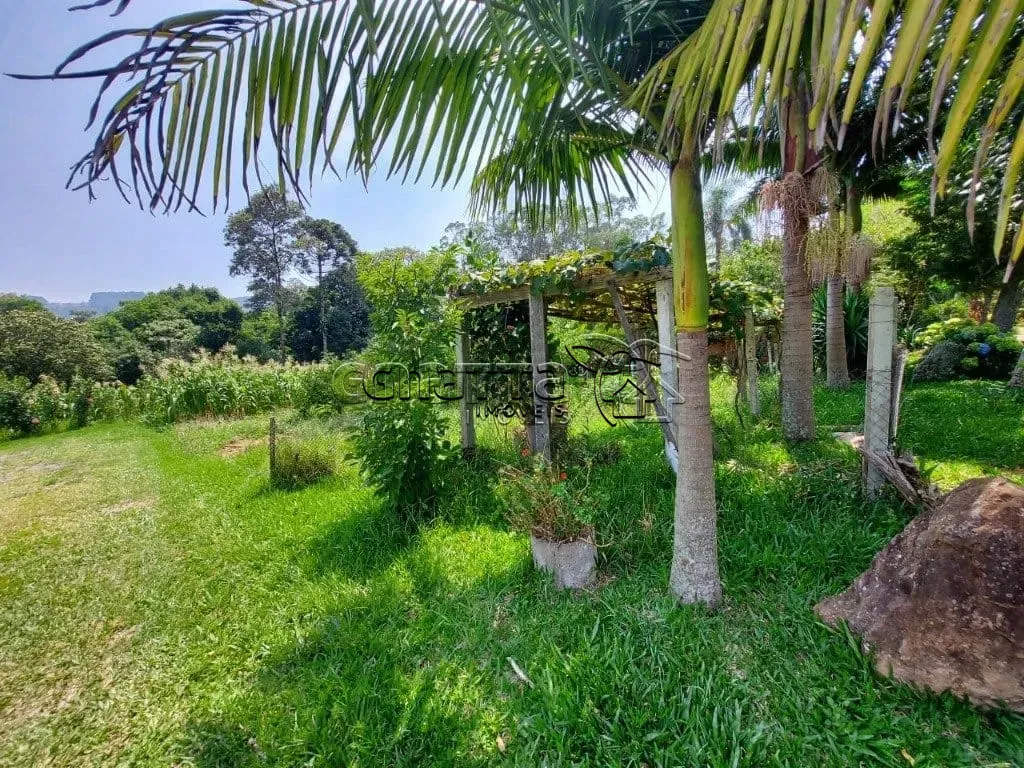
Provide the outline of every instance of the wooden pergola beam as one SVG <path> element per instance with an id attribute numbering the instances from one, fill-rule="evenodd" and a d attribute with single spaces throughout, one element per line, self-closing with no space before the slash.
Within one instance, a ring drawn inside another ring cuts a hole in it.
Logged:
<path id="1" fill-rule="evenodd" d="M 581 293 L 595 293 L 608 291 L 609 286 L 625 287 L 655 283 L 661 280 L 672 279 L 672 268 L 666 266 L 631 275 L 624 275 L 614 272 L 610 272 L 592 277 L 580 279 L 567 286 L 553 288 L 542 293 L 547 298 Z M 470 309 L 499 304 L 526 301 L 530 298 L 531 290 L 529 284 L 510 288 L 480 293 L 457 293 L 454 297 L 463 302 L 466 308 Z"/>

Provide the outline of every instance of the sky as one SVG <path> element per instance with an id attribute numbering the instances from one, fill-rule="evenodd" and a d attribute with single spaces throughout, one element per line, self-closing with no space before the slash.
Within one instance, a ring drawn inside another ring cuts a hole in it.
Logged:
<path id="1" fill-rule="evenodd" d="M 0 87 L 0 293 L 23 293 L 42 296 L 52 301 L 82 301 L 95 291 L 157 290 L 179 283 L 215 286 L 229 296 L 244 296 L 246 280 L 228 276 L 230 253 L 223 243 L 224 213 L 204 217 L 194 213 L 151 214 L 125 202 L 111 183 L 98 188 L 99 199 L 90 203 L 87 192 L 65 190 L 69 166 L 85 152 L 94 136 L 83 132 L 97 81 L 25 82 L 2 77 Z M 404 245 L 425 249 L 438 242 L 448 222 L 468 219 L 466 188 L 436 189 L 427 183 L 405 185 L 380 175 L 365 188 L 359 179 L 327 176 L 314 182 L 308 213 L 340 222 L 365 251 Z M 112 20 L 107 9 L 67 12 L 73 0 L 4 1 L 4 12 L 0 18 L 0 72 L 47 73 L 76 46 L 119 27 L 147 26 L 167 16 L 208 7 L 232 7 L 232 0 L 136 0 L 123 15 Z M 646 213 L 667 209 L 667 195 L 659 184 L 650 200 L 641 200 L 637 210 Z M 240 188 L 231 200 L 234 208 L 245 198 Z"/>

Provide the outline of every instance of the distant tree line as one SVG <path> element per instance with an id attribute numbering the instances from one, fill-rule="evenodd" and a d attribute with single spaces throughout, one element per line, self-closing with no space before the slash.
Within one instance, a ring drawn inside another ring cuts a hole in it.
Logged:
<path id="1" fill-rule="evenodd" d="M 291 358 L 302 363 L 322 360 L 327 355 L 341 356 L 366 345 L 370 331 L 368 306 L 352 266 L 358 246 L 342 226 L 332 221 L 305 216 L 299 206 L 270 187 L 254 195 L 248 207 L 230 216 L 225 233 L 226 244 L 233 249 L 230 274 L 250 276 L 248 312 L 214 288 L 180 285 L 125 302 L 103 317 L 80 311 L 69 318 L 57 317 L 35 298 L 0 294 L 0 374 L 35 381 L 45 375 L 65 384 L 76 377 L 100 381 L 116 379 L 132 385 L 166 359 L 189 359 L 204 352 L 213 353 L 232 347 L 239 357 L 253 356 L 261 361 Z"/>

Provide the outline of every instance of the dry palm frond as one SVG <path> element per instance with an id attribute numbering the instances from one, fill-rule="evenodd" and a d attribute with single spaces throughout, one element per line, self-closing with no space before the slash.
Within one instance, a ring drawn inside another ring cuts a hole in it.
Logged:
<path id="1" fill-rule="evenodd" d="M 809 198 L 819 204 L 821 210 L 830 210 L 834 202 L 839 196 L 841 188 L 839 179 L 835 174 L 823 166 L 818 166 L 807 180 L 807 185 Z"/>
<path id="2" fill-rule="evenodd" d="M 845 233 L 841 215 L 833 209 L 820 225 L 811 229 L 808 234 L 806 242 L 806 260 L 812 283 L 817 286 L 830 277 L 842 274 L 849 259 L 849 248 L 850 242 Z"/>
<path id="3" fill-rule="evenodd" d="M 877 249 L 875 242 L 859 232 L 850 239 L 846 267 L 846 275 L 848 283 L 857 289 L 866 282 L 870 274 L 872 262 Z"/>

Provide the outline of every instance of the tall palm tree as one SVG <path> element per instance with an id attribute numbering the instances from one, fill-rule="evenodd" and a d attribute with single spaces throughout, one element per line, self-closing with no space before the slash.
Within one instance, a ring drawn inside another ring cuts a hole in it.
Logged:
<path id="1" fill-rule="evenodd" d="M 994 137 L 1008 125 L 1015 137 L 1006 159 L 994 248 L 998 260 L 1010 229 L 1009 217 L 1024 164 L 1024 121 L 1017 107 L 1024 89 L 1024 35 L 1016 34 L 1024 14 L 1024 0 L 847 0 L 796 0 L 779 4 L 762 0 L 716 0 L 701 31 L 679 44 L 652 73 L 646 91 L 664 96 L 667 106 L 662 129 L 677 131 L 716 114 L 716 148 L 727 127 L 746 114 L 751 126 L 776 114 L 789 116 L 789 105 L 804 87 L 808 106 L 805 123 L 811 150 L 820 151 L 833 144 L 841 152 L 869 79 L 878 79 L 879 97 L 872 130 L 872 147 L 884 148 L 891 137 L 898 134 L 912 96 L 929 85 L 927 132 L 936 195 L 944 195 L 961 138 L 976 110 L 988 115 L 976 156 L 976 168 L 984 167 Z M 1016 227 L 1007 272 L 1024 251 L 1024 226 Z M 739 98 L 745 72 L 756 58 L 756 74 L 752 87 Z M 991 81 L 998 85 L 995 99 L 981 98 Z M 971 222 L 976 185 L 971 190 L 966 215 Z M 787 121 L 779 119 L 785 147 Z M 1007 70 L 998 65 L 1008 57 L 1012 62 Z M 937 147 L 935 135 L 945 117 Z"/>
<path id="2" fill-rule="evenodd" d="M 716 269 L 720 266 L 727 240 L 731 247 L 737 247 L 739 243 L 752 239 L 753 235 L 748 214 L 749 195 L 745 194 L 738 195 L 735 178 L 725 178 L 704 186 L 704 204 L 706 229 L 714 249 L 713 265 Z"/>
<path id="3" fill-rule="evenodd" d="M 700 31 L 680 44 L 653 70 L 645 91 L 667 101 L 662 131 L 684 131 L 716 114 L 716 149 L 727 127 L 748 114 L 751 126 L 777 116 L 788 171 L 806 173 L 808 152 L 821 152 L 831 143 L 841 150 L 867 81 L 877 76 L 876 61 L 882 45 L 891 41 L 879 87 L 880 97 L 872 132 L 872 144 L 884 147 L 887 139 L 898 131 L 909 97 L 926 82 L 931 85 L 928 125 L 937 194 L 944 194 L 955 151 L 972 114 L 980 105 L 989 112 L 984 135 L 991 137 L 1002 129 L 1024 89 L 1024 39 L 1012 36 L 1024 11 L 1024 0 L 850 0 L 798 0 L 770 3 L 765 0 L 717 0 Z M 793 343 L 784 349 L 782 393 L 784 425 L 788 438 L 808 438 L 813 432 L 808 298 L 800 252 L 807 226 L 802 215 L 789 216 L 784 263 L 786 306 L 783 331 Z M 994 246 L 997 260 L 1008 230 L 1012 198 L 1024 163 L 1024 120 L 1017 119 L 1016 137 L 1007 161 Z M 1008 72 L 996 67 L 1011 40 L 1017 51 Z M 1001 83 L 997 97 L 991 103 L 979 98 L 991 78 Z M 1010 259 L 1011 265 L 1024 249 L 1024 228 L 1017 228 Z M 750 63 L 756 60 L 756 75 L 752 86 L 739 97 Z M 940 117 L 947 116 L 937 149 L 932 139 Z M 977 153 L 978 166 L 988 156 L 988 143 L 983 141 Z M 941 34 L 940 46 L 929 43 Z"/>
<path id="4" fill-rule="evenodd" d="M 260 150 L 271 144 L 279 183 L 304 194 L 315 170 L 341 165 L 365 178 L 380 165 L 390 174 L 448 185 L 470 176 L 477 208 L 509 206 L 535 224 L 581 215 L 623 188 L 632 193 L 656 167 L 668 170 L 671 199 L 681 402 L 676 415 L 683 451 L 677 483 L 675 545 L 670 587 L 680 601 L 714 603 L 720 599 L 707 354 L 708 284 L 699 162 L 709 121 L 678 136 L 660 133 L 663 99 L 635 99 L 635 88 L 665 53 L 698 29 L 710 4 L 693 0 L 529 0 L 513 3 L 491 0 L 439 3 L 434 0 L 243 0 L 237 10 L 199 12 L 164 20 L 151 28 L 116 31 L 80 48 L 56 69 L 54 78 L 95 77 L 102 81 L 94 116 L 107 104 L 93 149 L 75 166 L 74 183 L 91 189 L 106 174 L 143 207 L 172 210 L 197 208 L 206 183 L 216 208 L 239 182 L 248 190 L 250 175 L 262 176 Z M 98 71 L 73 69 L 85 54 L 120 49 L 129 40 L 139 48 Z M 131 0 L 99 0 L 98 4 L 125 8 Z M 125 92 L 107 97 L 117 82 L 127 83 Z"/>

